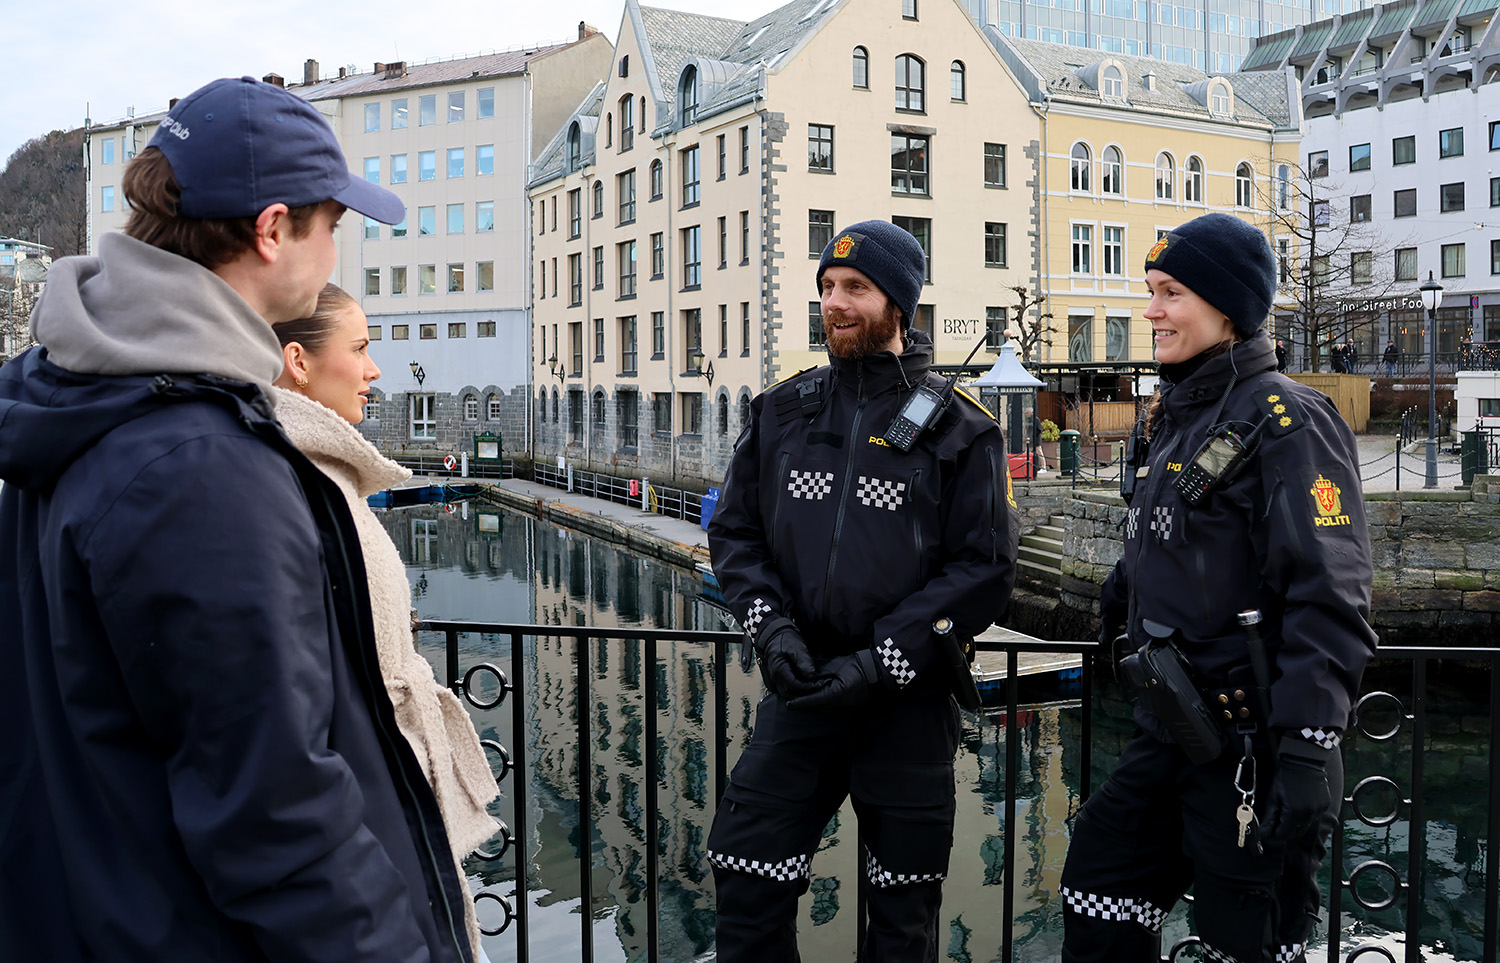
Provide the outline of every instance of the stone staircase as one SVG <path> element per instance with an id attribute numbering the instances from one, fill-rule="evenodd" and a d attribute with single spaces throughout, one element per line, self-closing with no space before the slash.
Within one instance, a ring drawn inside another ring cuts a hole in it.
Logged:
<path id="1" fill-rule="evenodd" d="M 1023 535 L 1020 539 L 1018 555 L 1018 576 L 1031 581 L 1055 585 L 1060 584 L 1065 520 L 1062 515 L 1052 515 L 1046 524 L 1038 525 L 1032 534 Z"/>

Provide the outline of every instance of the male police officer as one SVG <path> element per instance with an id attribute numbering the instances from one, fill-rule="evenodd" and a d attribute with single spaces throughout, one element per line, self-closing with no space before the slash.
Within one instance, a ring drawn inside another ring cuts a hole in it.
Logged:
<path id="1" fill-rule="evenodd" d="M 861 883 L 871 910 L 862 960 L 935 959 L 937 917 L 952 838 L 954 807 L 953 763 L 960 721 L 950 691 L 956 676 L 947 655 L 1002 615 L 1013 583 L 1016 531 L 1002 433 L 991 415 L 959 393 L 905 451 L 885 435 L 917 388 L 941 389 L 929 336 L 910 326 L 925 275 L 924 252 L 912 235 L 884 221 L 864 221 L 836 234 L 821 256 L 817 280 L 831 364 L 796 374 L 753 400 L 709 533 L 714 568 L 731 607 L 755 645 L 769 693 L 760 704 L 753 738 L 734 770 L 708 842 L 718 895 L 717 951 L 720 962 L 796 960 L 795 903 L 808 886 L 810 861 L 825 826 L 847 796 L 852 796 L 867 847 Z"/>

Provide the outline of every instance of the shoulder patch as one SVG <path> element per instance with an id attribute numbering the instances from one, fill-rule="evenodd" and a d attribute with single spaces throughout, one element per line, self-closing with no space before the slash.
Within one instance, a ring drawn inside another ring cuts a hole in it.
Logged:
<path id="1" fill-rule="evenodd" d="M 815 370 L 821 366 L 815 366 L 802 369 L 778 381 L 766 386 L 763 390 L 768 391 L 792 380 L 802 375 Z"/>
<path id="2" fill-rule="evenodd" d="M 1261 412 L 1269 418 L 1268 428 L 1272 435 L 1279 436 L 1287 434 L 1301 427 L 1305 422 L 1302 410 L 1289 391 L 1278 385 L 1260 387 L 1257 392 L 1256 403 Z"/>
<path id="3" fill-rule="evenodd" d="M 962 388 L 955 386 L 955 394 L 965 399 L 971 404 L 993 421 L 997 420 L 989 408 Z"/>

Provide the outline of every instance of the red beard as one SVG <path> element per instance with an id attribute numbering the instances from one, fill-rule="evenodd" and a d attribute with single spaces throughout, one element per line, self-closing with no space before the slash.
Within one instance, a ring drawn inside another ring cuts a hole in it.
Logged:
<path id="1" fill-rule="evenodd" d="M 881 316 L 873 319 L 860 317 L 837 311 L 827 312 L 823 318 L 827 349 L 832 356 L 843 358 L 864 358 L 887 350 L 892 341 L 896 339 L 900 330 L 900 310 L 888 303 Z M 837 331 L 834 324 L 855 322 L 856 327 L 847 331 Z"/>

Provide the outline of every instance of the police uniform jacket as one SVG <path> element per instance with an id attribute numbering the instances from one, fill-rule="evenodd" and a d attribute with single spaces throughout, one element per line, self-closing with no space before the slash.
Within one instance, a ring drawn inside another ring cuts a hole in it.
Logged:
<path id="1" fill-rule="evenodd" d="M 828 657 L 874 647 L 888 686 L 906 693 L 946 692 L 951 684 L 931 629 L 938 618 L 952 618 L 958 638 L 973 637 L 1003 614 L 1013 583 L 1017 534 L 1003 438 L 998 423 L 979 405 L 960 393 L 906 454 L 882 439 L 911 390 L 925 382 L 940 389 L 944 379 L 929 372 L 934 347 L 922 332 L 909 332 L 903 354 L 832 360 L 831 364 L 802 372 L 764 392 L 751 403 L 749 420 L 737 442 L 720 501 L 708 529 L 714 569 L 732 611 L 752 635 L 768 620 L 783 616 L 795 621 L 816 657 Z"/>
<path id="2" fill-rule="evenodd" d="M 1270 665 L 1270 727 L 1314 737 L 1318 729 L 1330 734 L 1346 727 L 1353 697 L 1377 639 L 1368 622 L 1373 569 L 1353 435 L 1327 396 L 1278 374 L 1270 338 L 1263 333 L 1229 352 L 1212 358 L 1174 384 L 1163 369 L 1161 417 L 1152 433 L 1149 458 L 1124 522 L 1124 552 L 1101 595 L 1101 615 L 1106 625 L 1127 626 L 1133 648 L 1148 641 L 1141 622 L 1148 619 L 1179 630 L 1179 647 L 1206 686 L 1223 686 L 1227 671 L 1249 662 L 1245 631 L 1236 620 L 1239 612 L 1259 608 Z M 1196 507 L 1189 507 L 1174 484 L 1212 433 L 1226 426 L 1245 438 L 1264 423 L 1244 471 Z M 1147 730 L 1161 732 L 1144 709 L 1136 711 Z"/>

